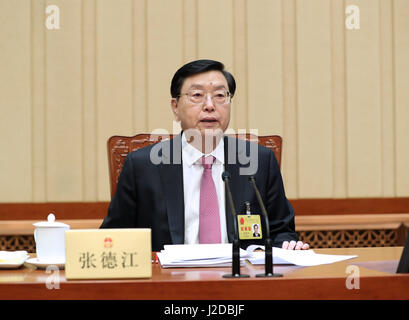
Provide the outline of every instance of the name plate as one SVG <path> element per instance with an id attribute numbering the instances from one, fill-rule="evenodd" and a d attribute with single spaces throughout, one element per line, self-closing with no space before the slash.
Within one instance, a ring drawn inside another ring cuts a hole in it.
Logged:
<path id="1" fill-rule="evenodd" d="M 84 229 L 70 230 L 65 232 L 66 257 L 65 274 L 67 279 L 103 279 L 126 278 L 150 278 L 152 274 L 151 229 L 141 229 Z"/>

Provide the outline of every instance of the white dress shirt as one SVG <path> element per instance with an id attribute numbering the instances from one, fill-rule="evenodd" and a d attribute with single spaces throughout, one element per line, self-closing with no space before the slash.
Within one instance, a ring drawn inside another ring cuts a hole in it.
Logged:
<path id="1" fill-rule="evenodd" d="M 184 194 L 185 218 L 185 235 L 184 244 L 195 244 L 199 243 L 199 215 L 200 193 L 200 186 L 203 170 L 203 166 L 196 163 L 204 154 L 187 142 L 184 132 L 182 135 L 182 151 Z M 224 170 L 224 143 L 222 138 L 215 149 L 209 154 L 216 158 L 212 167 L 212 175 L 218 198 L 219 211 L 220 215 L 221 239 L 222 243 L 228 243 L 225 209 L 225 192 L 224 183 L 221 177 Z"/>

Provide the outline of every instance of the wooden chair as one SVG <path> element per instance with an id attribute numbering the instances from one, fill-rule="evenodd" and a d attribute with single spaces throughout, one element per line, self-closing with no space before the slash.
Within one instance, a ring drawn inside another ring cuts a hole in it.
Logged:
<path id="1" fill-rule="evenodd" d="M 109 138 L 107 143 L 109 171 L 111 198 L 112 198 L 116 191 L 117 184 L 123 165 L 125 159 L 128 154 L 133 151 L 153 144 L 161 141 L 163 136 L 158 134 L 138 134 L 134 136 L 113 136 Z M 271 149 L 274 152 L 279 165 L 281 165 L 282 139 L 279 135 L 261 136 L 255 137 L 257 136 L 247 134 L 245 139 L 256 141 L 257 138 L 259 144 Z M 244 135 L 229 135 L 234 136 L 240 138 Z M 173 135 L 169 135 L 169 138 L 173 138 Z"/>

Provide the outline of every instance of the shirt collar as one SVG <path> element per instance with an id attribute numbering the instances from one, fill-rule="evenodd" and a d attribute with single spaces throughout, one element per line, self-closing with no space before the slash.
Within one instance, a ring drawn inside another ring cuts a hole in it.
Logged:
<path id="1" fill-rule="evenodd" d="M 189 166 L 191 166 L 198 161 L 201 157 L 206 156 L 207 156 L 187 142 L 186 138 L 184 133 L 182 133 L 182 149 L 183 161 Z M 217 164 L 224 164 L 224 140 L 222 137 L 216 147 L 210 154 L 216 158 L 214 163 Z"/>

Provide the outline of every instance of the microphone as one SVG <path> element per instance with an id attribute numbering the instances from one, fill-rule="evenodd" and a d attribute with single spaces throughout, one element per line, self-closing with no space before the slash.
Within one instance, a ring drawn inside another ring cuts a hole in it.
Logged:
<path id="1" fill-rule="evenodd" d="M 234 217 L 236 218 L 237 214 L 232 197 L 232 196 L 229 183 L 230 183 L 230 173 L 226 171 L 225 170 L 222 174 L 222 180 L 224 181 L 227 193 L 228 199 L 231 209 L 231 211 Z M 237 236 L 237 234 L 235 231 L 235 236 Z M 237 225 L 237 221 L 235 219 L 236 223 Z"/>
<path id="2" fill-rule="evenodd" d="M 272 244 L 270 234 L 269 222 L 268 215 L 263 202 L 258 188 L 255 180 L 254 176 L 250 176 L 249 181 L 252 186 L 254 190 L 260 207 L 263 215 L 265 219 L 266 230 L 265 243 L 265 274 L 257 274 L 256 277 L 282 277 L 282 274 L 273 274 L 273 263 Z"/>
<path id="3" fill-rule="evenodd" d="M 237 211 L 236 212 L 231 192 L 229 182 L 230 184 L 230 173 L 225 170 L 222 174 L 222 179 L 225 184 L 225 188 L 232 215 L 233 215 L 234 227 L 234 238 L 232 246 L 232 274 L 226 274 L 222 276 L 225 278 L 240 278 L 249 277 L 249 275 L 244 275 L 240 274 L 240 243 L 238 233 Z"/>

